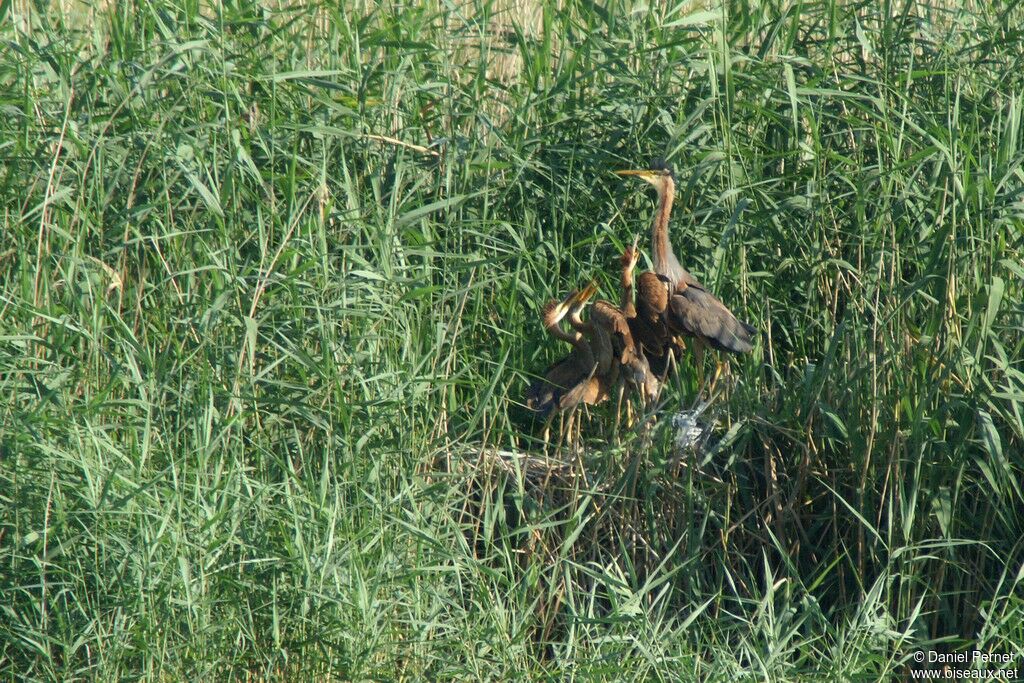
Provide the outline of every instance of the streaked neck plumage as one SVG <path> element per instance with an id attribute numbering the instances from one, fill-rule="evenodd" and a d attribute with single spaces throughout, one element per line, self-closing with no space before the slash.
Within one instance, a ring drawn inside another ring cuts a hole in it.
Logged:
<path id="1" fill-rule="evenodd" d="M 673 252 L 668 236 L 668 224 L 674 198 L 675 187 L 674 182 L 670 176 L 665 176 L 656 187 L 658 195 L 658 204 L 652 227 L 652 253 L 655 270 L 658 274 L 668 277 L 674 284 L 689 277 L 687 271 L 681 266 Z"/>

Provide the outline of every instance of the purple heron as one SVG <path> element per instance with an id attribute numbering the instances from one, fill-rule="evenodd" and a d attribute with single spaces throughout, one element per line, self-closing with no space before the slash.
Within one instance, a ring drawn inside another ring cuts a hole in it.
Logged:
<path id="1" fill-rule="evenodd" d="M 595 292 L 596 288 L 588 288 L 580 292 L 574 292 L 560 302 L 551 301 L 543 308 L 542 319 L 546 331 L 556 338 L 570 343 L 573 349 L 569 354 L 550 366 L 545 372 L 544 379 L 535 382 L 527 389 L 526 402 L 528 407 L 538 412 L 549 414 L 545 429 L 545 435 L 555 414 L 570 413 L 568 427 L 561 430 L 562 437 L 572 432 L 575 408 L 581 404 L 590 405 L 600 403 L 609 397 L 614 380 L 609 371 L 614 366 L 610 360 L 611 343 L 608 339 L 607 352 L 608 358 L 604 357 L 606 348 L 595 349 L 593 344 L 579 332 L 567 332 L 561 328 L 561 322 L 568 314 L 571 324 L 588 327 L 580 318 L 583 307 Z M 607 368 L 602 368 L 602 363 L 607 364 Z"/>
<path id="2" fill-rule="evenodd" d="M 641 254 L 634 243 L 631 247 L 626 247 L 621 258 L 622 270 L 621 290 L 622 308 L 635 342 L 646 357 L 651 371 L 659 381 L 664 379 L 671 362 L 677 362 L 684 347 L 680 340 L 669 331 L 663 317 L 669 299 L 667 281 L 650 270 L 639 275 L 637 291 L 634 295 L 633 272 Z"/>
<path id="3" fill-rule="evenodd" d="M 584 322 L 576 315 L 570 314 L 569 319 L 571 326 L 591 339 L 597 365 L 596 379 L 602 379 L 602 389 L 618 387 L 618 399 L 616 409 L 616 423 L 619 418 L 622 402 L 628 392 L 636 391 L 644 404 L 654 399 L 657 395 L 659 384 L 639 346 L 634 341 L 626 315 L 619 307 L 609 301 L 599 300 L 592 305 L 590 321 Z M 580 295 L 589 298 L 598 290 L 593 281 Z"/>
<path id="4" fill-rule="evenodd" d="M 590 345 L 579 332 L 566 332 L 561 326 L 561 322 L 571 310 L 578 314 L 585 302 L 579 291 L 574 291 L 561 301 L 550 300 L 543 308 L 541 317 L 544 328 L 550 335 L 571 345 L 574 350 L 547 368 L 544 373 L 544 378 L 531 384 L 526 393 L 526 402 L 528 407 L 538 412 L 547 413 L 554 410 L 563 411 L 577 404 L 582 398 L 583 384 L 593 376 L 595 369 L 594 355 Z"/>
<path id="5" fill-rule="evenodd" d="M 750 325 L 740 321 L 703 285 L 682 267 L 672 249 L 668 235 L 669 220 L 675 192 L 674 173 L 665 163 L 656 162 L 648 169 L 616 171 L 619 176 L 635 176 L 653 185 L 657 193 L 658 202 L 652 225 L 652 255 L 656 274 L 667 279 L 669 299 L 663 317 L 670 332 L 695 338 L 695 356 L 700 368 L 704 344 L 719 350 L 735 353 L 749 352 L 752 348 L 752 338 L 756 330 Z M 715 379 L 719 373 L 716 367 Z"/>

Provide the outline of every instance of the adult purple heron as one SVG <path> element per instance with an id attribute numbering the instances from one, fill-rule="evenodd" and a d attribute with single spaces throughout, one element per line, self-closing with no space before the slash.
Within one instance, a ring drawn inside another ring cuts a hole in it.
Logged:
<path id="1" fill-rule="evenodd" d="M 675 193 L 675 180 L 671 167 L 656 161 L 649 169 L 615 171 L 618 175 L 638 177 L 655 187 L 658 202 L 651 229 L 652 255 L 656 274 L 665 280 L 668 291 L 668 299 L 663 318 L 670 332 L 694 338 L 696 360 L 700 368 L 704 345 L 733 353 L 745 353 L 751 351 L 755 328 L 739 320 L 703 285 L 680 264 L 672 249 L 668 235 L 669 220 Z M 719 375 L 716 367 L 715 379 Z"/>

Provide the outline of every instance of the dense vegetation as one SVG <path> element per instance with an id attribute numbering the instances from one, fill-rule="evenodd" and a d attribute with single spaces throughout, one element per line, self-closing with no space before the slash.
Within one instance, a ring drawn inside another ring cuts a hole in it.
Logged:
<path id="1" fill-rule="evenodd" d="M 1019 3 L 739 1 L 708 9 L 696 3 L 535 3 L 226 3 L 216 11 L 191 0 L 140 3 L 0 3 L 0 390 L 0 670 L 5 678 L 482 678 L 553 676 L 687 678 L 902 677 L 918 648 L 1024 653 L 1024 334 L 1024 54 Z M 672 239 L 685 264 L 760 332 L 754 354 L 733 360 L 725 391 L 701 418 L 714 427 L 703 449 L 679 452 L 670 415 L 695 404 L 697 368 L 687 359 L 650 429 L 613 429 L 610 407 L 591 410 L 578 463 L 589 476 L 536 478 L 541 427 L 520 404 L 525 383 L 559 353 L 536 319 L 541 304 L 595 275 L 614 298 L 618 252 L 639 231 L 646 249 L 652 196 L 609 172 L 666 156 L 681 180 Z"/>

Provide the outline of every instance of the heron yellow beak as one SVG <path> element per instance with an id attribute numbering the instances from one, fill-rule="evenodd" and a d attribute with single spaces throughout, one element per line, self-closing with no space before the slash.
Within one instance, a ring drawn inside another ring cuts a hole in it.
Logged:
<path id="1" fill-rule="evenodd" d="M 574 289 L 563 299 L 557 303 L 554 308 L 555 314 L 564 317 L 564 315 L 574 304 L 580 293 L 580 290 Z"/>
<path id="2" fill-rule="evenodd" d="M 614 172 L 618 175 L 625 177 L 631 176 L 636 177 L 657 186 L 662 179 L 662 174 L 650 169 L 630 169 L 628 170 L 619 170 Z"/>
<path id="3" fill-rule="evenodd" d="M 586 303 L 590 299 L 597 293 L 598 287 L 595 281 L 591 281 L 583 290 L 578 293 L 575 303 L 579 305 Z"/>

